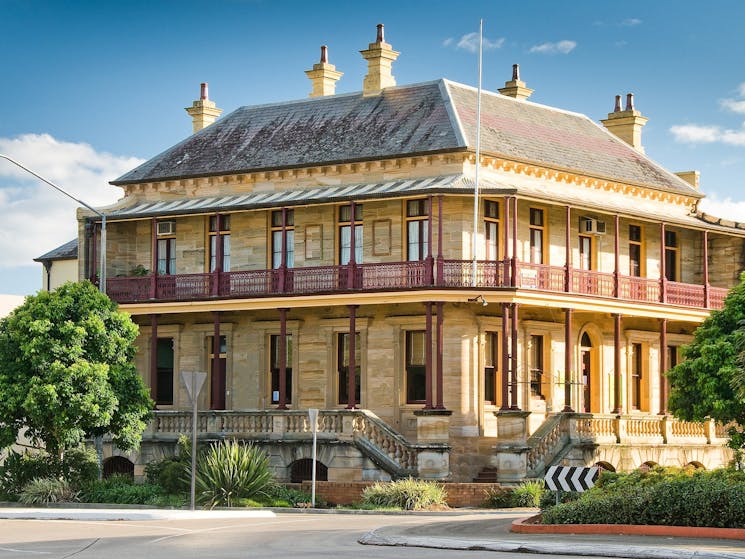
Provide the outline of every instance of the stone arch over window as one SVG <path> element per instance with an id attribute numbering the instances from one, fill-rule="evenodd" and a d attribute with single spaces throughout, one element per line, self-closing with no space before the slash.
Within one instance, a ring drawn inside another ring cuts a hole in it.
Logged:
<path id="1" fill-rule="evenodd" d="M 290 481 L 293 483 L 299 483 L 312 480 L 313 466 L 313 460 L 308 458 L 304 458 L 295 461 L 290 464 Z M 316 459 L 316 481 L 328 481 L 328 467 Z"/>
<path id="2" fill-rule="evenodd" d="M 638 469 L 642 471 L 647 472 L 653 469 L 659 465 L 658 463 L 650 460 L 644 462 L 640 465 Z"/>
<path id="3" fill-rule="evenodd" d="M 579 341 L 577 349 L 577 366 L 579 386 L 579 402 L 578 411 L 589 413 L 602 413 L 602 392 L 601 355 L 602 337 L 599 331 L 590 324 L 580 330 Z"/>
<path id="4" fill-rule="evenodd" d="M 114 475 L 122 475 L 130 477 L 134 477 L 134 463 L 122 456 L 113 456 L 103 461 L 103 477 L 108 478 Z"/>
<path id="5" fill-rule="evenodd" d="M 604 471 L 612 472 L 616 472 L 616 468 L 611 464 L 609 462 L 603 461 L 599 461 L 594 464 L 594 467 L 596 467 Z"/>
<path id="6" fill-rule="evenodd" d="M 706 469 L 704 465 L 701 462 L 697 461 L 690 461 L 683 467 L 687 468 L 691 468 L 704 470 Z"/>

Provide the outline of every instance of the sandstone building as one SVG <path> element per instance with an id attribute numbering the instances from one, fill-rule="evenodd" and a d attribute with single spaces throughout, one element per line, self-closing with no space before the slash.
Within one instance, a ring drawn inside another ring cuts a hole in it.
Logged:
<path id="1" fill-rule="evenodd" d="M 335 83 L 341 76 L 322 49 L 321 60 L 306 73 L 312 82 L 310 99 L 240 108 L 223 117 L 203 85 L 201 98 L 188 108 L 195 134 L 112 182 L 126 193 L 118 205 L 108 208 L 107 293 L 140 324 L 138 367 L 150 387 L 158 410 L 139 454 L 126 457 L 139 465 L 172 448 L 177 434 L 190 432 L 189 400 L 179 380 L 180 371 L 206 371 L 209 377 L 201 395 L 199 428 L 205 439 L 236 436 L 266 445 L 278 476 L 286 480 L 307 478 L 310 454 L 308 408 L 320 408 L 319 474 L 331 480 L 363 480 L 405 475 L 468 481 L 485 473 L 507 482 L 540 475 L 552 463 L 583 463 L 628 470 L 646 464 L 715 466 L 727 462 L 721 426 L 678 422 L 667 414 L 665 372 L 681 358 L 679 348 L 736 282 L 745 262 L 745 226 L 701 214 L 697 173 L 672 174 L 644 154 L 640 134 L 646 121 L 628 95 L 600 125 L 583 115 L 533 103 L 516 66 L 504 89 L 482 93 L 480 153 L 476 161 L 477 90 L 448 80 L 397 86 L 391 68 L 399 54 L 385 40 L 380 26 L 377 39 L 361 52 L 369 67 L 360 93 L 335 95 Z M 80 211 L 80 276 L 95 279 L 98 259 L 98 217 Z"/>

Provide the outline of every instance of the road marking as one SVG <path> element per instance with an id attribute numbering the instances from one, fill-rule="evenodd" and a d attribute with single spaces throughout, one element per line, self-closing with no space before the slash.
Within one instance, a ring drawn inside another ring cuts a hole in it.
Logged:
<path id="1" fill-rule="evenodd" d="M 32 551 L 10 548 L 8 548 L 0 547 L 0 551 L 4 551 L 18 553 L 40 554 L 51 554 L 51 552 L 36 551 Z"/>
<path id="2" fill-rule="evenodd" d="M 193 530 L 180 534 L 175 534 L 155 539 L 150 541 L 149 544 L 159 543 L 163 541 L 187 535 L 206 533 L 225 529 L 229 529 L 239 527 L 246 527 L 245 523 L 238 524 L 226 525 L 203 529 Z M 292 520 L 271 522 L 272 525 L 297 523 L 304 522 L 308 522 L 318 519 L 310 518 L 304 518 Z M 258 526 L 260 525 L 269 524 L 269 522 L 260 522 L 258 523 L 252 523 L 250 527 Z"/>

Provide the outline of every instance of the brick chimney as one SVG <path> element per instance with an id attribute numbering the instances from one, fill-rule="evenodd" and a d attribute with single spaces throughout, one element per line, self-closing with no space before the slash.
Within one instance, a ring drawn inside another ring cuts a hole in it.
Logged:
<path id="1" fill-rule="evenodd" d="M 321 55 L 319 63 L 313 65 L 312 69 L 304 71 L 312 83 L 312 90 L 309 97 L 317 97 L 330 95 L 334 95 L 336 83 L 341 77 L 343 73 L 337 71 L 333 64 L 328 63 L 328 50 L 326 45 L 321 46 Z"/>
<path id="2" fill-rule="evenodd" d="M 193 102 L 193 106 L 185 108 L 186 112 L 191 116 L 193 125 L 193 134 L 210 125 L 219 117 L 223 110 L 216 107 L 215 103 L 209 100 L 208 95 L 208 83 L 201 83 L 201 88 L 200 99 Z"/>
<path id="3" fill-rule="evenodd" d="M 526 83 L 520 80 L 519 69 L 519 64 L 513 64 L 513 69 L 512 80 L 505 82 L 505 87 L 497 89 L 501 94 L 512 98 L 524 100 L 530 97 L 534 90 L 526 87 Z"/>
<path id="4" fill-rule="evenodd" d="M 379 94 L 382 89 L 396 85 L 396 81 L 391 72 L 392 64 L 398 57 L 400 53 L 393 50 L 390 44 L 386 43 L 384 39 L 384 28 L 383 24 L 378 24 L 376 42 L 370 43 L 367 50 L 359 51 L 368 62 L 368 72 L 363 81 L 363 95 L 367 96 Z"/>
<path id="5" fill-rule="evenodd" d="M 614 112 L 608 114 L 608 118 L 600 121 L 609 131 L 630 145 L 640 153 L 644 153 L 644 149 L 641 144 L 641 136 L 642 128 L 649 120 L 633 107 L 633 93 L 627 93 L 626 104 L 625 110 L 621 111 L 621 95 L 616 96 Z"/>

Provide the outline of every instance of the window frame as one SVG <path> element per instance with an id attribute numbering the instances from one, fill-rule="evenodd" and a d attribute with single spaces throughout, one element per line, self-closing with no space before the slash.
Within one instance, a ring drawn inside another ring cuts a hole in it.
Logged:
<path id="1" fill-rule="evenodd" d="M 220 214 L 220 232 L 216 230 L 217 215 L 211 215 L 207 216 L 207 247 L 206 264 L 207 272 L 211 273 L 216 271 L 217 247 L 217 239 L 219 238 L 223 246 L 223 259 L 221 272 L 230 272 L 231 241 L 230 240 L 231 235 L 230 228 L 231 214 Z"/>
<path id="2" fill-rule="evenodd" d="M 349 211 L 349 219 L 345 219 L 343 212 L 347 209 L 351 209 L 351 204 L 338 206 L 337 213 L 337 261 L 339 265 L 345 265 L 349 264 L 351 256 L 351 211 Z M 364 241 L 363 204 L 359 204 L 355 203 L 355 214 L 354 218 L 355 226 L 355 264 L 363 263 L 364 253 Z M 344 231 L 348 231 L 349 239 L 348 245 L 344 246 Z M 348 253 L 345 259 L 344 250 L 346 249 Z"/>
<path id="3" fill-rule="evenodd" d="M 426 352 L 426 330 L 414 329 L 407 329 L 404 332 L 404 388 L 403 393 L 404 399 L 404 403 L 408 405 L 415 404 L 424 404 L 426 401 L 426 356 L 422 355 L 422 363 L 415 363 L 412 361 L 413 353 L 412 341 L 414 335 L 421 336 L 421 348 Z M 421 392 L 422 396 L 421 400 L 415 397 Z"/>
<path id="4" fill-rule="evenodd" d="M 269 210 L 270 240 L 269 244 L 270 250 L 269 255 L 269 265 L 271 269 L 279 269 L 282 265 L 281 257 L 282 251 L 282 239 L 283 229 L 287 240 L 286 246 L 287 250 L 284 264 L 286 268 L 294 268 L 295 240 L 295 231 L 294 208 L 286 208 L 286 220 L 283 225 L 282 218 L 283 209 L 275 210 L 277 209 Z M 279 220 L 274 218 L 279 215 Z"/>
<path id="5" fill-rule="evenodd" d="M 678 231 L 666 229 L 664 236 L 665 279 L 668 281 L 676 282 L 680 281 L 680 235 Z M 675 243 L 672 245 L 668 243 L 668 236 L 672 234 Z M 669 258 L 673 258 L 673 265 L 670 267 Z"/>
<path id="6" fill-rule="evenodd" d="M 531 206 L 528 210 L 529 214 L 529 218 L 528 222 L 529 226 L 529 257 L 528 259 L 529 263 L 541 265 L 547 264 L 546 241 L 546 219 L 547 211 L 543 208 Z M 534 222 L 534 216 L 540 216 L 540 224 Z M 540 239 L 540 247 L 537 246 L 536 239 Z M 536 258 L 537 251 L 540 251 L 538 257 Z"/>
<path id="7" fill-rule="evenodd" d="M 406 249 L 406 260 L 409 262 L 424 261 L 427 257 L 429 253 L 429 243 L 432 241 L 428 238 L 429 230 L 429 198 L 404 199 L 404 205 Z M 416 227 L 418 238 L 415 244 L 411 242 L 412 224 Z M 412 246 L 418 246 L 416 258 L 412 254 Z M 413 204 L 417 204 L 416 213 L 409 211 Z"/>
<path id="8" fill-rule="evenodd" d="M 351 334 L 347 332 L 340 331 L 335 333 L 336 355 L 336 405 L 341 406 L 349 405 L 349 400 L 347 392 L 348 388 L 348 360 L 349 356 L 348 347 L 348 340 L 345 344 L 342 338 L 347 337 Z M 355 334 L 355 360 L 356 390 L 355 401 L 358 406 L 361 404 L 362 390 L 362 333 L 358 330 Z M 346 399 L 342 402 L 342 388 L 344 389 Z"/>
<path id="9" fill-rule="evenodd" d="M 644 225 L 636 223 L 629 223 L 627 231 L 628 235 L 628 248 L 629 264 L 628 273 L 630 277 L 645 277 L 646 273 L 646 249 Z M 637 248 L 638 252 L 638 272 L 636 275 L 632 267 L 633 262 L 632 257 L 632 246 Z M 639 235 L 639 240 L 632 239 L 632 228 L 638 229 Z"/>
<path id="10" fill-rule="evenodd" d="M 275 405 L 279 404 L 279 388 L 280 384 L 279 369 L 279 362 L 275 362 L 275 352 L 277 361 L 279 358 L 279 333 L 268 333 L 266 346 L 267 350 L 268 388 L 270 405 Z M 294 334 L 287 332 L 285 349 L 286 355 L 285 379 L 286 385 L 285 404 L 292 405 L 293 385 L 293 364 L 294 347 L 292 339 Z M 276 385 L 277 399 L 274 398 L 275 387 Z"/>

